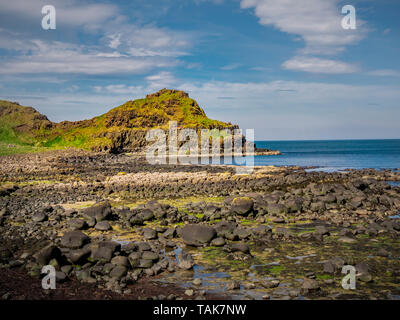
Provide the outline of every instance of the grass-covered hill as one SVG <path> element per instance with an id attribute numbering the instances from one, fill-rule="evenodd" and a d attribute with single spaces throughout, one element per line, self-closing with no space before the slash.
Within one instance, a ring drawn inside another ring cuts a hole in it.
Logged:
<path id="1" fill-rule="evenodd" d="M 120 106 L 112 109 L 103 115 L 87 120 L 73 122 L 67 121 L 56 123 L 50 121 L 44 116 L 31 107 L 20 106 L 18 103 L 0 100 L 0 154 L 40 150 L 49 148 L 58 149 L 69 147 L 81 148 L 89 150 L 117 152 L 124 151 L 138 151 L 146 145 L 145 134 L 149 128 L 168 128 L 169 121 L 177 121 L 180 128 L 212 129 L 237 128 L 237 126 L 208 118 L 201 107 L 183 91 L 163 89 L 155 93 L 147 95 L 146 98 L 127 102 Z"/>

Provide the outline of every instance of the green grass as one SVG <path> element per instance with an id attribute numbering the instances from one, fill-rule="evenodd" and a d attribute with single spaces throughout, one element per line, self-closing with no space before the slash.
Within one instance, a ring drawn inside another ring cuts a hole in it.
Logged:
<path id="1" fill-rule="evenodd" d="M 223 129 L 232 127 L 232 124 L 210 119 L 206 115 L 196 101 L 190 98 L 183 91 L 169 90 L 164 89 L 141 100 L 129 101 L 122 105 L 112 109 L 108 112 L 92 119 L 75 122 L 52 123 L 33 108 L 21 106 L 15 103 L 0 100 L 0 142 L 2 146 L 0 155 L 23 153 L 38 152 L 48 149 L 62 149 L 68 147 L 92 150 L 108 149 L 114 144 L 110 136 L 117 137 L 124 131 L 137 130 L 147 131 L 152 128 L 169 129 L 169 121 L 177 121 L 179 128 L 209 129 L 210 138 L 216 137 L 217 133 L 213 129 Z M 9 144 L 19 145 L 15 148 L 3 147 Z M 222 139 L 227 133 L 218 134 Z"/>

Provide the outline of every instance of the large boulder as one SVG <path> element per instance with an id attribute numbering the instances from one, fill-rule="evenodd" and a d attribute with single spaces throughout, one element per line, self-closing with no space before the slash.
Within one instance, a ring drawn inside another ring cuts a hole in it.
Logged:
<path id="1" fill-rule="evenodd" d="M 190 224 L 185 226 L 184 226 L 181 231 L 181 236 L 183 240 L 187 245 L 198 246 L 209 243 L 216 235 L 217 234 L 214 228 L 204 225 L 198 225 Z"/>
<path id="2" fill-rule="evenodd" d="M 89 218 L 93 218 L 98 222 L 105 220 L 110 216 L 112 212 L 111 209 L 111 205 L 107 202 L 101 202 L 83 210 L 83 215 L 89 217 Z"/>
<path id="3" fill-rule="evenodd" d="M 247 215 L 253 211 L 254 205 L 254 201 L 251 199 L 247 197 L 238 197 L 233 199 L 232 204 L 232 209 L 233 213 L 239 215 L 244 216 L 242 215 Z"/>
<path id="4" fill-rule="evenodd" d="M 65 233 L 61 239 L 61 246 L 67 248 L 73 249 L 77 249 L 82 247 L 89 242 L 90 242 L 90 238 L 85 234 L 80 231 L 73 231 Z"/>
<path id="5" fill-rule="evenodd" d="M 51 260 L 54 259 L 59 259 L 61 256 L 61 252 L 59 248 L 53 245 L 50 245 L 42 249 L 34 255 L 34 257 L 40 266 L 41 265 L 48 265 Z"/>
<path id="6" fill-rule="evenodd" d="M 108 221 L 102 221 L 98 222 L 95 226 L 95 229 L 101 231 L 107 231 L 111 229 L 112 229 Z"/>
<path id="7" fill-rule="evenodd" d="M 85 248 L 70 251 L 67 256 L 69 261 L 73 264 L 77 265 L 84 264 L 89 257 L 91 253 L 91 250 L 88 246 L 84 247 Z"/>
<path id="8" fill-rule="evenodd" d="M 110 262 L 112 258 L 113 254 L 113 250 L 111 248 L 107 247 L 99 247 L 93 250 L 92 249 L 92 253 L 91 257 L 94 261 L 98 261 L 102 263 Z"/>

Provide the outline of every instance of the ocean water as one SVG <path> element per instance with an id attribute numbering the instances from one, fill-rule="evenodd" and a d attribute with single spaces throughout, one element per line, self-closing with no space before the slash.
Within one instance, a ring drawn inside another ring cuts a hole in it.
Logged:
<path id="1" fill-rule="evenodd" d="M 316 170 L 329 171 L 337 171 L 347 169 L 361 169 L 365 168 L 382 169 L 400 169 L 400 139 L 395 139 L 391 140 L 348 140 L 302 141 L 255 141 L 257 148 L 266 148 L 281 151 L 282 155 L 272 156 L 256 156 L 253 163 L 257 166 L 264 165 L 289 166 L 318 167 Z"/>

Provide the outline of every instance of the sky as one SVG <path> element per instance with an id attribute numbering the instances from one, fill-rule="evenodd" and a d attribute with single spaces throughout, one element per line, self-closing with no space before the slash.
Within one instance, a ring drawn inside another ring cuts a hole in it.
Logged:
<path id="1" fill-rule="evenodd" d="M 0 0 L 0 99 L 15 101 L 35 108 L 53 121 L 88 119 L 102 114 L 126 101 L 141 98 L 164 87 L 184 90 L 200 104 L 210 118 L 236 123 L 243 129 L 255 129 L 255 140 L 360 139 L 400 138 L 400 2 L 396 0 L 199 0 L 142 0 L 122 1 L 58 0 Z M 42 6 L 52 4 L 56 10 L 56 29 L 42 29 Z M 352 5 L 356 11 L 356 29 L 343 29 L 343 5 Z"/>

